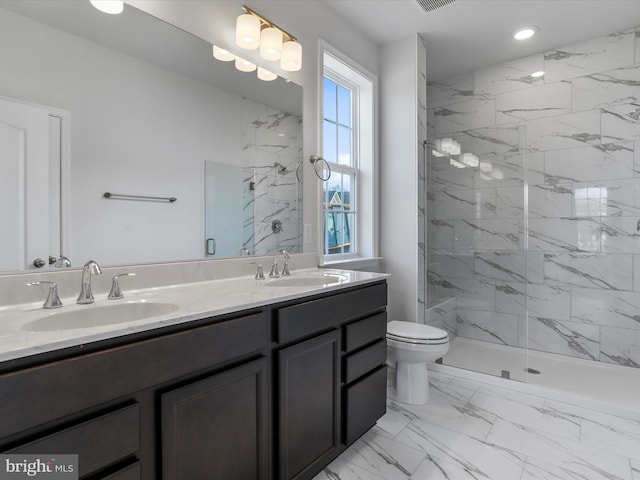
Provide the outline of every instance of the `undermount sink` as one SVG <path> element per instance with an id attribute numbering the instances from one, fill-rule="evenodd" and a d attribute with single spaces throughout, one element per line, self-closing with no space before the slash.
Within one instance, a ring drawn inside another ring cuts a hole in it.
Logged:
<path id="1" fill-rule="evenodd" d="M 316 275 L 312 276 L 294 276 L 271 280 L 264 285 L 274 287 L 302 287 L 319 286 L 330 285 L 343 282 L 348 279 L 344 275 L 326 274 L 321 276 Z"/>
<path id="2" fill-rule="evenodd" d="M 34 332 L 64 330 L 98 327 L 145 319 L 170 313 L 179 309 L 178 305 L 167 303 L 143 302 L 132 302 L 98 306 L 89 306 L 70 311 L 61 310 L 41 317 L 24 325 L 21 330 Z"/>

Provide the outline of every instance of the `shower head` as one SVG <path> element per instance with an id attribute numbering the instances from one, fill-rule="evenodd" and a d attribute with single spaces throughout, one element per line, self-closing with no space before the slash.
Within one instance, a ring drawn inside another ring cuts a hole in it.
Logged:
<path id="1" fill-rule="evenodd" d="M 283 165 L 278 162 L 274 162 L 273 167 L 278 169 L 278 173 L 282 175 L 286 174 L 287 172 L 287 167 Z"/>

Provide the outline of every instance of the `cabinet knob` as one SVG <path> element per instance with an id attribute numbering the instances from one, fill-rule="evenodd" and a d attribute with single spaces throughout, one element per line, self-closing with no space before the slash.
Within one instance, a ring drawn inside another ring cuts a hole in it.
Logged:
<path id="1" fill-rule="evenodd" d="M 33 261 L 33 265 L 37 268 L 41 268 L 45 266 L 46 262 L 41 258 L 37 258 Z"/>

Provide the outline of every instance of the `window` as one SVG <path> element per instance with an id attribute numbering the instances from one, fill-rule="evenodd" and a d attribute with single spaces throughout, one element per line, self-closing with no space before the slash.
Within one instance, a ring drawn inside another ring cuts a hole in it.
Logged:
<path id="1" fill-rule="evenodd" d="M 352 62 L 348 62 L 338 59 L 339 54 L 325 50 L 323 56 L 322 99 L 322 155 L 331 166 L 331 175 L 328 181 L 322 182 L 323 263 L 350 261 L 354 259 L 371 258 L 376 257 L 374 176 L 375 166 L 374 141 L 374 83 L 371 75 L 351 66 Z"/>
<path id="2" fill-rule="evenodd" d="M 355 149 L 353 104 L 357 87 L 345 84 L 336 79 L 331 78 L 326 71 L 323 80 L 323 156 L 331 165 L 332 174 L 328 181 L 323 182 L 324 254 L 329 255 L 358 253 L 355 237 L 357 231 L 356 212 L 354 189 L 358 181 L 357 156 Z"/>

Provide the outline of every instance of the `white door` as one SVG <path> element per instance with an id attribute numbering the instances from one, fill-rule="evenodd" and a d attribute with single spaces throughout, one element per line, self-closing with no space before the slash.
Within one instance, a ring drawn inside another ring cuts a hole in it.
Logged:
<path id="1" fill-rule="evenodd" d="M 0 271 L 10 271 L 35 269 L 34 260 L 40 258 L 48 265 L 49 249 L 49 115 L 47 110 L 7 100 L 0 99 L 0 227 L 2 232 L 0 236 Z"/>

